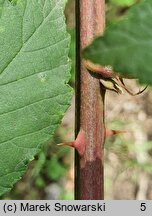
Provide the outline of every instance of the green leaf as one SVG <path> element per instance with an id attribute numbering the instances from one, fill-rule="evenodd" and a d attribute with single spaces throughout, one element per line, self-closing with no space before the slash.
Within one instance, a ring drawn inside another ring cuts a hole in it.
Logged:
<path id="1" fill-rule="evenodd" d="M 28 164 L 40 150 L 42 144 L 50 140 L 55 130 L 59 124 L 69 104 L 71 96 L 71 90 L 67 84 L 70 76 L 70 63 L 68 57 L 70 38 L 66 31 L 64 14 L 65 0 L 18 0 L 16 4 L 12 4 L 7 0 L 0 0 L 0 10 L 1 14 L 0 21 L 0 107 L 0 195 L 8 191 L 17 180 L 19 180 L 25 171 Z"/>
<path id="2" fill-rule="evenodd" d="M 112 1 L 110 2 L 119 6 L 130 6 L 136 2 L 136 0 L 109 0 Z"/>
<path id="3" fill-rule="evenodd" d="M 152 0 L 146 0 L 141 3 L 136 5 L 131 8 L 123 20 L 119 22 L 108 27 L 107 28 L 103 37 L 98 38 L 88 47 L 84 51 L 84 58 L 89 59 L 96 63 L 103 65 L 111 65 L 114 71 L 122 74 L 125 76 L 129 75 L 133 77 L 138 77 L 142 83 L 152 84 L 152 21 L 151 23 L 152 17 Z"/>
<path id="4" fill-rule="evenodd" d="M 75 37 L 75 30 L 71 28 L 72 29 L 68 29 L 68 31 L 71 37 L 71 42 L 70 47 L 69 56 L 72 61 L 71 70 L 71 78 L 70 82 L 71 86 L 74 86 L 75 80 L 75 40 L 76 42 Z"/>

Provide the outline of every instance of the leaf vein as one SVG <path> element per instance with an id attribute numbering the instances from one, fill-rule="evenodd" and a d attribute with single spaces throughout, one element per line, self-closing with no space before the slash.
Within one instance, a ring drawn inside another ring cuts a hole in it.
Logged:
<path id="1" fill-rule="evenodd" d="M 61 95 L 65 95 L 67 93 L 64 94 L 56 95 L 46 98 L 44 98 L 40 100 L 36 101 L 33 103 L 28 104 L 22 107 L 20 107 L 16 109 L 12 110 L 8 112 L 1 113 L 0 116 L 6 115 L 20 110 L 29 107 L 27 106 L 31 106 L 34 105 L 43 101 L 47 101 L 48 100 L 53 99 Z"/>

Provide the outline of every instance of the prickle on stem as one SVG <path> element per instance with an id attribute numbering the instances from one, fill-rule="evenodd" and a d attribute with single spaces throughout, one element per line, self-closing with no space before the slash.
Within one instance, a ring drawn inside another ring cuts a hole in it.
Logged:
<path id="1" fill-rule="evenodd" d="M 67 146 L 75 148 L 80 156 L 83 156 L 85 151 L 86 143 L 85 136 L 85 132 L 81 129 L 79 132 L 77 137 L 75 141 L 67 142 L 58 144 L 58 146 Z"/>
<path id="2" fill-rule="evenodd" d="M 107 128 L 105 128 L 105 137 L 108 138 L 114 135 L 125 133 L 125 131 L 116 130 L 112 130 Z"/>

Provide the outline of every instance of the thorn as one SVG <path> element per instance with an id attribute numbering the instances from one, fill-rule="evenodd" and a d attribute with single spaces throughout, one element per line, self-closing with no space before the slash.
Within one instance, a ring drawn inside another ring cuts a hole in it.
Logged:
<path id="1" fill-rule="evenodd" d="M 81 128 L 80 132 L 79 132 L 77 137 L 75 141 L 62 143 L 56 145 L 61 146 L 67 146 L 75 148 L 80 156 L 84 156 L 83 155 L 85 151 L 86 142 L 85 141 L 85 133 Z"/>
<path id="2" fill-rule="evenodd" d="M 106 128 L 105 131 L 105 137 L 107 138 L 112 136 L 115 135 L 123 133 L 125 133 L 125 131 L 113 130 Z"/>

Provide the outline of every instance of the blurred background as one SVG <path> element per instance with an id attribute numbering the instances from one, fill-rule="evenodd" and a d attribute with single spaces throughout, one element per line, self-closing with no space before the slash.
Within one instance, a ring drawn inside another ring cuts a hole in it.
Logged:
<path id="1" fill-rule="evenodd" d="M 152 199 L 152 93 L 149 86 L 146 91 L 140 95 L 133 97 L 124 92 L 122 95 L 118 95 L 110 91 L 107 91 L 106 98 L 106 119 L 105 119 L 107 127 L 111 129 L 124 131 L 124 133 L 107 139 L 105 145 L 105 199 L 137 199 L 141 200 L 148 199 Z M 30 200 L 35 199 L 39 200 L 40 199 L 58 199 L 67 200 L 74 199 L 74 154 L 73 150 L 66 147 L 60 147 L 56 145 L 65 141 L 70 141 L 74 139 L 74 117 L 75 113 L 74 108 L 74 97 L 73 97 L 71 106 L 68 110 L 63 120 L 61 125 L 56 132 L 54 139 L 47 144 L 43 146 L 42 151 L 30 164 L 26 173 L 18 183 L 13 187 L 12 191 L 0 198 L 3 199 L 28 199 Z M 67 4 L 65 12 L 67 25 L 68 30 L 71 36 L 70 58 L 72 59 L 72 65 L 70 85 L 74 88 L 75 82 L 75 29 L 75 0 L 69 0 Z M 140 0 L 106 0 L 106 25 L 119 20 L 133 4 L 137 4 Z M 127 81 L 128 87 L 134 92 L 138 91 L 138 88 L 141 88 L 136 81 Z"/>

